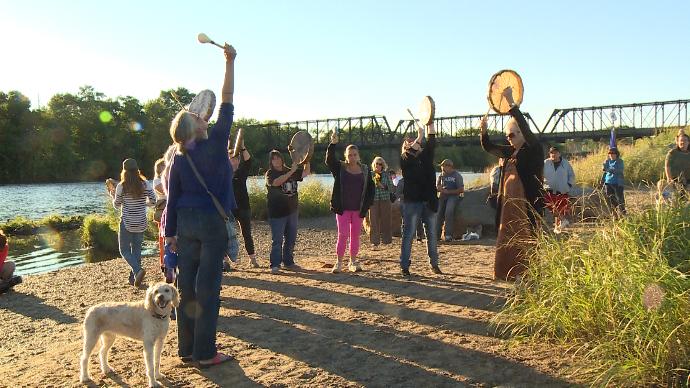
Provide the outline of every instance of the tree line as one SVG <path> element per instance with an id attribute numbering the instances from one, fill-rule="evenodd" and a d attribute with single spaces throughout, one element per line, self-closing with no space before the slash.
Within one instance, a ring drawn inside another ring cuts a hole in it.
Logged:
<path id="1" fill-rule="evenodd" d="M 169 124 L 180 108 L 172 96 L 173 91 L 181 103 L 187 105 L 195 95 L 184 87 L 161 91 L 157 98 L 143 103 L 131 96 L 109 98 L 89 86 L 82 86 L 76 94 L 64 93 L 54 95 L 46 106 L 32 109 L 30 99 L 18 91 L 0 92 L 0 184 L 95 181 L 120 175 L 122 159 L 135 157 L 147 178 L 152 178 L 154 163 L 170 145 Z M 276 138 L 269 133 L 261 133 L 257 131 L 245 131 L 245 142 L 249 150 L 255 153 L 254 173 L 261 173 L 267 166 L 263 153 L 275 147 L 284 149 L 288 144 L 276 144 Z M 492 159 L 483 153 L 478 153 L 478 147 L 441 147 L 437 155 L 454 159 L 456 164 L 478 170 L 491 163 Z M 327 173 L 321 152 L 317 152 L 312 163 L 313 169 L 318 173 Z M 233 125 L 233 135 L 237 127 L 249 127 L 262 123 L 253 119 L 237 119 Z M 363 163 L 371 162 L 376 152 L 362 150 Z"/>

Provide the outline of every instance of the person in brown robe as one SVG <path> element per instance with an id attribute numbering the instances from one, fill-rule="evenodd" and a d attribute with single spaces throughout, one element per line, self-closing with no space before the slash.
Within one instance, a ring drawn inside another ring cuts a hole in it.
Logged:
<path id="1" fill-rule="evenodd" d="M 531 131 L 527 122 L 512 98 L 512 88 L 505 88 L 503 95 L 511 107 L 509 112 L 512 117 L 507 124 L 507 139 L 510 145 L 498 145 L 491 142 L 486 132 L 487 126 L 486 116 L 481 122 L 481 145 L 484 150 L 503 159 L 496 213 L 496 223 L 498 230 L 494 270 L 494 280 L 513 280 L 526 269 L 526 253 L 543 209 L 543 163 L 544 155 L 542 147 L 537 138 Z"/>

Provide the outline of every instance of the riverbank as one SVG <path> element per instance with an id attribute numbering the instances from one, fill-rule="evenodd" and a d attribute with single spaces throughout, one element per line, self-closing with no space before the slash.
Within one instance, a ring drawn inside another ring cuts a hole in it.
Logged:
<path id="1" fill-rule="evenodd" d="M 167 377 L 166 386 L 294 387 L 357 386 L 565 386 L 583 382 L 567 375 L 577 363 L 563 349 L 544 343 L 538 345 L 522 344 L 497 336 L 490 322 L 502 304 L 511 284 L 492 282 L 493 240 L 485 239 L 471 245 L 441 243 L 439 250 L 444 275 L 434 275 L 425 263 L 425 245 L 413 243 L 412 281 L 403 280 L 399 275 L 398 258 L 401 240 L 394 238 L 392 245 L 375 252 L 364 242 L 361 254 L 364 273 L 332 275 L 326 272 L 332 263 L 336 234 L 333 217 L 301 219 L 295 258 L 305 271 L 271 276 L 266 267 L 271 234 L 266 223 L 255 223 L 255 236 L 262 269 L 249 269 L 245 256 L 238 270 L 224 276 L 218 332 L 218 346 L 236 358 L 226 365 L 204 370 L 182 364 L 176 356 L 177 342 L 174 323 L 166 339 L 161 370 Z M 0 319 L 3 323 L 3 339 L 0 343 L 0 372 L 4 384 L 28 386 L 78 386 L 78 359 L 81 349 L 81 321 L 89 306 L 107 300 L 139 300 L 145 291 L 126 285 L 127 268 L 123 260 L 113 260 L 27 277 L 14 291 L 0 296 Z M 104 376 L 99 372 L 95 355 L 91 360 L 92 374 L 98 385 L 143 386 L 145 382 L 141 344 L 118 339 L 110 356 L 115 375 Z M 147 258 L 147 283 L 159 280 L 155 258 Z"/>

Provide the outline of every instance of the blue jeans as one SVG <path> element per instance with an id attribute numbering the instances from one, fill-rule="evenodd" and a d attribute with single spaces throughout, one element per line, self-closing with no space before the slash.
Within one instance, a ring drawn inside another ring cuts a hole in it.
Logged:
<path id="1" fill-rule="evenodd" d="M 130 277 L 132 284 L 134 280 L 134 274 L 138 273 L 142 268 L 141 265 L 141 252 L 144 233 L 142 232 L 134 233 L 136 232 L 129 232 L 126 228 L 123 221 L 121 221 L 119 226 L 118 241 L 120 254 L 124 258 L 131 268 Z"/>
<path id="2" fill-rule="evenodd" d="M 213 358 L 217 352 L 216 343 L 216 332 L 219 309 L 223 262 L 228 243 L 228 236 L 224 221 L 216 211 L 206 211 L 190 208 L 178 208 L 177 231 L 178 264 L 179 272 L 177 280 L 180 297 L 180 303 L 177 313 L 178 339 L 178 355 L 182 357 L 192 356 L 193 360 L 207 360 Z"/>
<path id="3" fill-rule="evenodd" d="M 286 217 L 274 218 L 269 218 L 268 220 L 271 228 L 272 244 L 270 255 L 270 267 L 280 267 L 281 262 L 285 266 L 289 266 L 294 264 L 294 250 L 297 234 L 298 212 L 296 211 Z"/>
<path id="4" fill-rule="evenodd" d="M 445 228 L 444 232 L 445 238 L 453 238 L 454 224 L 454 218 L 456 206 L 463 199 L 457 196 L 442 196 L 439 199 L 439 207 L 437 225 L 437 236 L 440 237 L 442 228 L 445 222 Z"/>
<path id="5" fill-rule="evenodd" d="M 437 213 L 430 210 L 425 202 L 404 202 L 402 208 L 403 217 L 402 234 L 402 239 L 400 263 L 402 269 L 409 269 L 411 261 L 411 244 L 416 232 L 418 222 L 421 218 L 426 234 L 427 254 L 429 258 L 429 263 L 433 266 L 438 266 L 437 235 L 436 237 L 437 229 L 436 225 L 437 217 Z"/>

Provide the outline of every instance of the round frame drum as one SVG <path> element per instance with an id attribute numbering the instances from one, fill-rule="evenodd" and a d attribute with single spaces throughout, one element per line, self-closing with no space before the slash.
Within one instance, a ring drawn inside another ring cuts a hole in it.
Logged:
<path id="1" fill-rule="evenodd" d="M 304 164 L 309 162 L 313 154 L 314 150 L 314 144 L 312 136 L 305 130 L 301 130 L 294 134 L 288 147 L 288 151 L 289 151 L 293 160 L 297 160 L 299 164 Z"/>
<path id="2" fill-rule="evenodd" d="M 430 125 L 434 121 L 435 115 L 435 102 L 431 96 L 425 96 L 420 104 L 419 111 L 419 118 L 420 124 L 425 125 Z"/>
<path id="3" fill-rule="evenodd" d="M 203 119 L 208 122 L 212 115 L 215 107 L 216 101 L 216 97 L 214 93 L 210 90 L 201 90 L 194 98 L 190 104 L 188 110 L 199 115 Z"/>
<path id="4" fill-rule="evenodd" d="M 522 80 L 518 73 L 512 70 L 501 70 L 491 77 L 488 87 L 488 93 L 487 98 L 490 106 L 496 113 L 505 115 L 509 113 L 510 107 L 508 103 L 505 99 L 502 94 L 507 87 L 511 87 L 513 91 L 513 97 L 515 104 L 520 105 L 522 104 L 524 91 Z"/>

